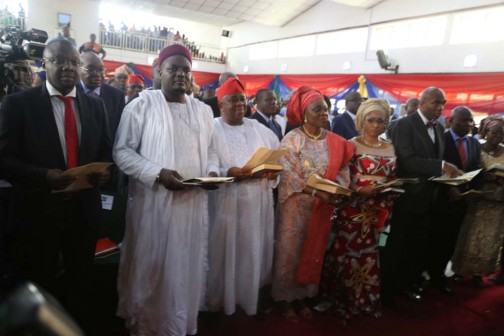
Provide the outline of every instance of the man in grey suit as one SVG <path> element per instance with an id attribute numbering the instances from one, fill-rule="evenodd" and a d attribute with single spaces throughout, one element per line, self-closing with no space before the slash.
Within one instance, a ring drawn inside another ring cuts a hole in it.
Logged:
<path id="1" fill-rule="evenodd" d="M 445 173 L 451 176 L 457 176 L 463 173 L 452 164 L 443 161 L 444 145 L 444 128 L 436 122 L 443 110 L 446 100 L 444 92 L 440 88 L 430 87 L 423 91 L 420 98 L 420 106 L 418 111 L 399 120 L 393 130 L 392 137 L 397 157 L 398 177 L 419 177 L 419 183 L 405 186 L 406 192 L 395 202 L 391 226 L 391 231 L 383 255 L 382 278 L 383 301 L 386 305 L 393 306 L 395 291 L 399 290 L 413 301 L 421 302 L 423 288 L 418 284 L 421 273 L 426 268 L 427 242 L 427 237 L 430 231 L 434 206 L 436 202 L 437 185 L 427 179 L 433 176 L 439 176 Z"/>

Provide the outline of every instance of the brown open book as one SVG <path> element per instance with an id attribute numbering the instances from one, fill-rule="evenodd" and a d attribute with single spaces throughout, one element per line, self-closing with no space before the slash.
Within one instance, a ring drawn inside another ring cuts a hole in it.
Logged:
<path id="1" fill-rule="evenodd" d="M 504 165 L 498 164 L 493 164 L 487 168 L 487 171 L 492 173 L 498 176 L 503 177 L 504 177 Z"/>
<path id="2" fill-rule="evenodd" d="M 469 172 L 457 177 L 451 178 L 445 175 L 444 175 L 440 177 L 431 178 L 430 180 L 441 183 L 449 185 L 456 186 L 460 185 L 464 183 L 470 182 L 482 169 L 480 169 Z"/>
<path id="3" fill-rule="evenodd" d="M 95 162 L 86 165 L 80 166 L 64 171 L 61 175 L 75 177 L 76 180 L 66 188 L 61 190 L 52 190 L 53 193 L 67 192 L 76 191 L 84 189 L 93 188 L 93 186 L 88 182 L 87 175 L 91 173 L 103 173 L 114 163 L 110 162 Z"/>
<path id="4" fill-rule="evenodd" d="M 287 152 L 287 149 L 270 149 L 263 147 L 259 147 L 249 159 L 245 165 L 241 169 L 242 171 L 249 172 L 253 174 L 261 174 L 267 172 L 280 172 L 284 168 L 276 162 Z"/>
<path id="5" fill-rule="evenodd" d="M 351 190 L 340 185 L 333 181 L 323 178 L 317 174 L 311 174 L 307 180 L 306 185 L 318 190 L 325 191 L 334 194 L 339 194 L 347 196 L 351 196 L 352 192 Z"/>

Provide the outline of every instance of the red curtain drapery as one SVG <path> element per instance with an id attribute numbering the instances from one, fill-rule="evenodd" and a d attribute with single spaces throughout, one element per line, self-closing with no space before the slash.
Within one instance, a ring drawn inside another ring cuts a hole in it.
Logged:
<path id="1" fill-rule="evenodd" d="M 491 114 L 504 112 L 504 73 L 470 73 L 465 74 L 455 73 L 449 74 L 400 74 L 396 75 L 388 74 L 374 74 L 366 75 L 366 77 L 372 84 L 391 95 L 399 101 L 404 102 L 409 98 L 418 97 L 425 88 L 433 86 L 438 87 L 444 90 L 446 94 L 447 102 L 444 113 L 446 116 L 455 106 L 466 105 L 475 111 L 479 111 Z"/>
<path id="2" fill-rule="evenodd" d="M 327 96 L 332 96 L 346 89 L 357 81 L 360 75 L 358 74 L 317 74 L 313 75 L 280 75 L 279 78 L 288 88 L 295 90 L 304 85 L 312 87 L 320 91 Z"/>
<path id="3" fill-rule="evenodd" d="M 258 90 L 262 88 L 266 88 L 274 79 L 274 75 L 255 75 L 239 74 L 239 79 L 245 87 L 245 92 L 248 97 L 255 95 Z"/>
<path id="4" fill-rule="evenodd" d="M 206 85 L 218 80 L 219 74 L 215 73 L 196 71 L 192 71 L 196 83 L 200 86 Z M 105 60 L 103 62 L 107 73 L 107 77 L 113 76 L 115 69 L 120 66 L 128 63 Z M 148 65 L 142 65 L 134 64 L 135 67 L 140 73 L 148 78 L 151 78 L 152 72 L 152 67 Z"/>
<path id="5" fill-rule="evenodd" d="M 455 106 L 466 105 L 475 111 L 492 114 L 504 112 L 504 73 L 450 73 L 446 74 L 372 74 L 364 75 L 370 83 L 399 101 L 404 102 L 409 98 L 418 97 L 425 88 L 432 86 L 439 87 L 445 91 L 447 98 L 444 114 L 448 115 Z M 303 85 L 307 85 L 317 89 L 326 95 L 333 96 L 345 90 L 357 81 L 361 74 L 308 74 L 306 75 L 278 75 L 279 80 L 290 90 L 294 90 Z M 247 96 L 253 96 L 259 89 L 268 87 L 274 79 L 274 75 L 258 75 L 242 74 L 238 76 L 244 85 Z M 193 71 L 196 83 L 202 87 L 216 81 L 219 77 L 219 73 Z M 103 60 L 107 71 L 107 76 L 112 76 L 115 69 L 126 63 L 107 60 Z M 136 69 L 147 78 L 151 78 L 151 66 L 134 64 Z"/>

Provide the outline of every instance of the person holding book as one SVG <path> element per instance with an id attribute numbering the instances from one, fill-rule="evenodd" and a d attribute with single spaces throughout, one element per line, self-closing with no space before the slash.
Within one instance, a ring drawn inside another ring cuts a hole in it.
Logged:
<path id="1" fill-rule="evenodd" d="M 32 281 L 56 296 L 87 333 L 93 324 L 88 313 L 92 304 L 89 296 L 96 241 L 102 220 L 100 187 L 104 186 L 110 177 L 108 171 L 88 175 L 88 182 L 94 187 L 72 192 L 60 192 L 75 182 L 75 177 L 64 174 L 66 170 L 94 162 L 111 162 L 111 147 L 106 112 L 100 99 L 86 94 L 76 89 L 79 79 L 80 61 L 78 53 L 70 41 L 59 38 L 49 41 L 44 50 L 44 67 L 47 72 L 47 79 L 42 85 L 6 96 L 2 102 L 0 112 L 0 164 L 3 176 L 13 187 L 8 220 L 4 229 L 10 268 L 7 273 L 11 273 L 21 281 Z M 62 282 L 57 279 L 63 270 L 65 275 Z"/>
<path id="2" fill-rule="evenodd" d="M 212 141 L 214 129 L 213 117 L 210 108 L 198 100 L 186 95 L 188 79 L 191 75 L 192 55 L 184 46 L 175 44 L 164 48 L 159 55 L 160 73 L 162 85 L 161 90 L 144 90 L 123 111 L 117 133 L 113 156 L 118 167 L 129 176 L 129 194 L 126 221 L 126 229 L 119 266 L 118 287 L 119 296 L 118 315 L 125 319 L 131 335 L 195 335 L 197 331 L 197 316 L 204 298 L 207 270 L 208 218 L 208 192 L 197 186 L 187 186 L 182 183 L 183 179 L 218 175 L 218 158 Z"/>
<path id="3" fill-rule="evenodd" d="M 257 315 L 259 292 L 261 288 L 271 283 L 271 271 L 273 259 L 274 221 L 273 193 L 272 189 L 278 184 L 277 173 L 265 171 L 254 174 L 242 168 L 259 147 L 274 149 L 279 147 L 279 139 L 265 126 L 253 119 L 244 118 L 247 101 L 242 83 L 237 78 L 229 78 L 219 89 L 217 93 L 221 116 L 215 119 L 215 143 L 218 150 L 220 175 L 234 177 L 236 182 L 224 185 L 210 194 L 209 265 L 207 299 L 209 311 L 218 312 L 222 309 L 226 315 L 234 314 L 237 304 L 247 315 Z"/>
<path id="4" fill-rule="evenodd" d="M 444 129 L 437 121 L 441 114 L 446 103 L 446 96 L 441 89 L 434 87 L 428 87 L 420 94 L 420 103 L 418 111 L 398 120 L 392 131 L 392 139 L 397 158 L 397 173 L 399 177 L 420 179 L 418 183 L 404 186 L 406 191 L 394 204 L 394 214 L 391 220 L 390 234 L 383 252 L 381 261 L 382 301 L 388 306 L 394 306 L 396 294 L 401 294 L 415 302 L 422 302 L 421 274 L 425 270 L 426 256 L 429 245 L 427 238 L 432 226 L 432 212 L 437 200 L 438 183 L 428 181 L 431 177 L 445 174 L 452 178 L 463 174 L 452 164 L 443 160 L 444 148 Z"/>
<path id="5" fill-rule="evenodd" d="M 362 134 L 350 140 L 355 146 L 355 154 L 349 164 L 351 175 L 351 188 L 354 192 L 350 202 L 344 207 L 336 212 L 333 218 L 335 237 L 330 250 L 326 255 L 323 280 L 323 291 L 333 305 L 334 309 L 346 319 L 362 313 L 372 314 L 377 317 L 381 315 L 380 292 L 380 282 L 378 248 L 379 237 L 390 221 L 393 203 L 397 194 L 393 192 L 381 192 L 380 184 L 395 178 L 396 157 L 393 145 L 378 138 L 388 127 L 390 108 L 389 103 L 384 99 L 369 98 L 360 105 L 356 115 L 356 129 Z"/>
<path id="6" fill-rule="evenodd" d="M 277 241 L 273 274 L 272 294 L 275 301 L 281 304 L 284 316 L 291 321 L 297 321 L 296 307 L 303 318 L 311 319 L 312 313 L 305 300 L 317 294 L 325 248 L 328 243 L 331 226 L 331 216 L 335 206 L 339 205 L 342 199 L 339 195 L 316 189 L 307 185 L 308 178 L 314 174 L 339 183 L 344 187 L 348 187 L 350 180 L 348 164 L 354 153 L 354 145 L 339 136 L 325 130 L 328 119 L 328 108 L 321 93 L 313 88 L 303 86 L 294 93 L 288 104 L 287 115 L 289 123 L 301 125 L 301 127 L 294 129 L 283 138 L 280 147 L 288 150 L 280 162 L 285 169 L 280 173 L 279 200 L 277 211 Z"/>
<path id="7" fill-rule="evenodd" d="M 478 175 L 469 182 L 456 186 L 441 184 L 439 190 L 438 199 L 433 210 L 433 225 L 428 237 L 429 247 L 427 254 L 427 270 L 430 276 L 430 281 L 435 288 L 441 289 L 442 293 L 451 295 L 453 291 L 447 284 L 447 280 L 445 276 L 445 271 L 447 264 L 454 252 L 461 226 L 467 211 L 468 203 L 468 198 L 461 194 L 473 189 L 480 189 L 483 183 L 482 175 Z M 465 173 L 481 169 L 481 146 L 479 141 L 469 136 L 474 124 L 472 110 L 466 106 L 458 106 L 453 109 L 450 118 L 452 127 L 444 133 L 444 161 L 452 164 Z"/>
<path id="8" fill-rule="evenodd" d="M 500 117 L 490 117 L 483 127 L 482 133 L 486 141 L 482 146 L 481 156 L 483 168 L 487 171 L 484 173 L 485 183 L 480 194 L 469 203 L 467 213 L 464 219 L 452 260 L 452 270 L 457 274 L 465 276 L 473 276 L 473 282 L 475 286 L 482 287 L 484 283 L 482 277 L 496 272 L 499 268 L 500 252 L 504 238 L 504 179 L 503 175 L 504 163 L 504 147 L 500 145 L 504 138 L 504 120 Z M 494 171 L 491 167 L 497 167 Z"/>

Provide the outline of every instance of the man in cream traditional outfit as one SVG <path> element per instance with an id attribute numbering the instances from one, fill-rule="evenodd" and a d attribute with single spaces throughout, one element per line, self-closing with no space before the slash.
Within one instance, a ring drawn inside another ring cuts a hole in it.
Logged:
<path id="1" fill-rule="evenodd" d="M 275 149 L 280 145 L 277 136 L 266 127 L 255 120 L 244 118 L 247 102 L 243 86 L 236 78 L 229 78 L 219 89 L 217 93 L 221 117 L 215 119 L 215 143 L 219 151 L 220 175 L 234 177 L 236 182 L 222 187 L 210 196 L 209 272 L 208 281 L 208 305 L 210 311 L 217 312 L 222 308 L 225 314 L 234 314 L 237 304 L 249 315 L 255 315 L 257 311 L 259 289 L 271 282 L 271 274 L 273 254 L 274 218 L 272 188 L 277 186 L 277 174 L 267 173 L 253 177 L 240 170 L 257 148 L 262 147 Z"/>
<path id="2" fill-rule="evenodd" d="M 217 176 L 218 162 L 212 142 L 214 123 L 211 110 L 207 105 L 185 95 L 187 79 L 191 74 L 191 53 L 182 45 L 171 45 L 161 51 L 159 57 L 162 90 L 145 90 L 125 108 L 117 133 L 113 156 L 119 168 L 130 177 L 126 230 L 119 270 L 118 286 L 119 296 L 118 315 L 126 319 L 126 323 L 132 335 L 193 335 L 197 333 L 197 314 L 203 302 L 206 280 L 207 260 L 208 222 L 207 192 L 199 187 L 184 188 L 181 179 L 206 176 Z"/>

